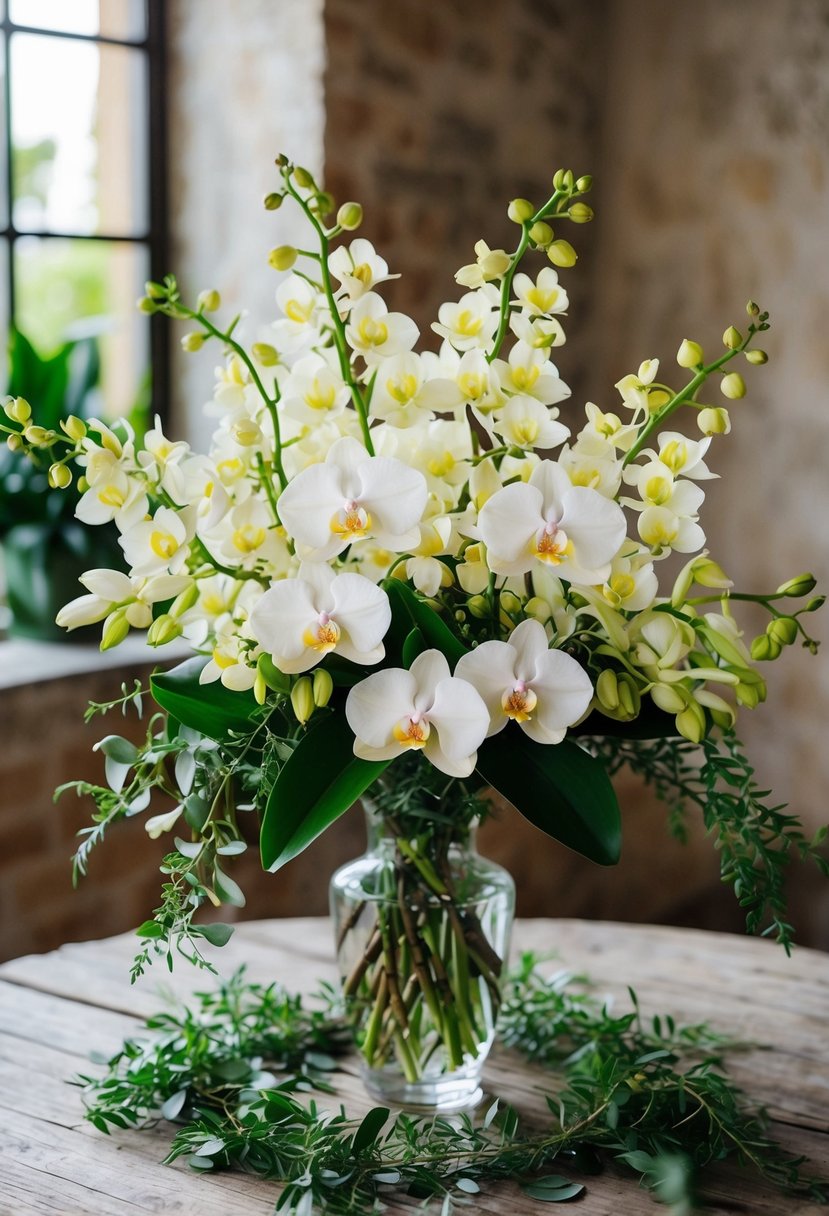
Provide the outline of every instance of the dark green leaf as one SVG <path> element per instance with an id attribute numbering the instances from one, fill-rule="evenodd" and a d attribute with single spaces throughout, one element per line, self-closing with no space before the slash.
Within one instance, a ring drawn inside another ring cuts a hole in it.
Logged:
<path id="1" fill-rule="evenodd" d="M 260 709 L 251 692 L 238 692 L 226 688 L 218 681 L 199 685 L 199 676 L 205 665 L 205 659 L 195 657 L 184 662 L 170 671 L 152 674 L 150 683 L 152 694 L 158 704 L 181 723 L 210 738 L 222 742 L 232 734 L 248 734 L 253 728 L 253 720 Z"/>
<path id="2" fill-rule="evenodd" d="M 618 861 L 621 847 L 621 817 L 615 793 L 603 764 L 569 739 L 551 747 L 537 744 L 516 728 L 508 728 L 485 741 L 478 753 L 477 769 L 481 776 L 509 801 L 533 824 L 548 835 L 599 864 L 612 865 Z"/>
<path id="3" fill-rule="evenodd" d="M 410 668 L 415 659 L 428 648 L 422 633 L 419 628 L 413 628 L 407 636 L 403 645 L 402 658 L 403 664 L 406 668 Z"/>
<path id="4" fill-rule="evenodd" d="M 352 1145 L 352 1151 L 354 1155 L 358 1155 L 375 1142 L 390 1115 L 390 1109 L 382 1107 L 377 1107 L 370 1110 L 363 1119 L 353 1138 Z"/>
<path id="5" fill-rule="evenodd" d="M 191 932 L 192 934 L 203 938 L 215 947 L 222 947 L 229 941 L 234 931 L 234 926 L 223 923 L 213 923 L 207 925 L 191 926 Z"/>
<path id="6" fill-rule="evenodd" d="M 573 1182 L 559 1175 L 548 1175 L 523 1184 L 520 1189 L 531 1198 L 544 1202 L 562 1202 L 580 1196 L 586 1191 L 582 1183 Z"/>
<path id="7" fill-rule="evenodd" d="M 122 737 L 115 735 L 109 735 L 94 745 L 93 750 L 99 750 L 107 757 L 120 764 L 132 766 L 138 757 L 138 750 L 134 744 Z"/>
<path id="8" fill-rule="evenodd" d="M 276 870 L 301 852 L 360 797 L 386 768 L 389 761 L 375 762 L 358 759 L 353 752 L 354 737 L 342 713 L 329 713 L 307 732 L 280 771 L 270 792 L 261 824 L 260 841 L 262 864 L 265 869 Z"/>
<path id="9" fill-rule="evenodd" d="M 452 668 L 463 654 L 467 653 L 467 649 L 433 607 L 422 600 L 407 584 L 396 578 L 389 578 L 384 581 L 383 585 L 389 596 L 393 614 L 398 620 L 407 618 L 410 623 L 406 630 L 406 640 L 412 627 L 418 628 L 423 636 L 426 648 L 436 648 L 444 654 Z"/>

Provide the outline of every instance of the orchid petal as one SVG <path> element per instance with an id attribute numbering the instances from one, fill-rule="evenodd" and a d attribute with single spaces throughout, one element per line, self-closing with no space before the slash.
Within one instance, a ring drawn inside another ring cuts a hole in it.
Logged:
<path id="1" fill-rule="evenodd" d="M 477 690 L 465 680 L 453 676 L 439 681 L 434 690 L 433 702 L 428 714 L 428 721 L 437 731 L 440 738 L 440 750 L 454 763 L 463 763 L 467 758 L 472 757 L 486 736 L 490 725 L 490 715 L 486 705 Z M 428 757 L 429 751 L 427 739 L 426 752 Z M 474 757 L 469 772 L 474 767 Z"/>
<path id="2" fill-rule="evenodd" d="M 331 615 L 339 626 L 346 632 L 355 650 L 362 652 L 373 651 L 379 646 L 391 623 L 391 609 L 386 592 L 361 574 L 346 572 L 335 577 L 331 585 L 332 606 Z"/>
<path id="3" fill-rule="evenodd" d="M 386 748 L 392 740 L 393 727 L 402 719 L 414 712 L 417 683 L 413 672 L 398 668 L 388 668 L 372 674 L 351 689 L 346 701 L 345 711 L 347 723 L 360 743 L 370 748 Z"/>
<path id="4" fill-rule="evenodd" d="M 487 737 L 499 732 L 506 726 L 509 719 L 503 710 L 502 699 L 504 692 L 512 687 L 516 680 L 515 664 L 516 654 L 512 644 L 491 640 L 482 643 L 476 649 L 460 657 L 455 669 L 456 676 L 472 685 L 477 691 L 486 705 L 490 720 Z"/>
<path id="5" fill-rule="evenodd" d="M 319 463 L 310 466 L 298 474 L 283 491 L 277 504 L 281 521 L 292 537 L 315 550 L 322 550 L 332 542 L 331 520 L 337 511 L 341 509 L 346 497 L 341 484 L 342 473 L 338 467 L 325 463 Z"/>
<path id="6" fill-rule="evenodd" d="M 534 559 L 529 546 L 534 535 L 545 524 L 542 514 L 543 500 L 541 491 L 537 486 L 518 482 L 508 485 L 488 498 L 479 512 L 478 525 L 483 540 L 494 559 L 500 562 L 517 563 L 517 568 L 510 573 L 520 573 L 530 570 Z M 488 552 L 488 560 L 491 568 L 495 568 Z"/>
<path id="7" fill-rule="evenodd" d="M 360 466 L 359 473 L 361 484 L 360 500 L 372 518 L 372 530 L 376 536 L 390 538 L 409 533 L 421 520 L 426 504 L 428 493 L 427 481 L 419 471 L 394 458 L 380 456 L 368 460 Z M 388 540 L 380 542 L 388 544 Z"/>
<path id="8" fill-rule="evenodd" d="M 564 738 L 567 728 L 579 720 L 587 710 L 593 695 L 593 688 L 589 676 L 575 659 L 559 650 L 548 650 L 536 659 L 536 670 L 530 684 L 538 699 L 534 715 L 527 721 L 520 724 L 529 736 L 539 742 L 555 743 Z"/>
<path id="9" fill-rule="evenodd" d="M 129 576 L 122 572 L 101 568 L 97 568 L 86 572 L 78 579 L 84 587 L 94 595 L 113 603 L 132 598 L 135 594 L 132 582 Z"/>
<path id="10" fill-rule="evenodd" d="M 457 758 L 448 756 L 442 748 L 436 732 L 432 732 L 427 740 L 423 750 L 425 756 L 432 765 L 449 776 L 459 778 L 469 777 L 474 770 L 477 759 L 477 750 L 470 755 Z"/>
<path id="11" fill-rule="evenodd" d="M 411 665 L 410 671 L 415 683 L 414 708 L 417 712 L 424 713 L 431 709 L 435 689 L 439 682 L 450 677 L 450 668 L 445 656 L 437 649 L 429 649 L 417 656 Z"/>
<path id="12" fill-rule="evenodd" d="M 605 497 L 597 491 L 586 487 L 575 487 L 571 485 L 563 499 L 564 510 L 560 522 L 561 526 L 574 546 L 574 564 L 591 569 L 603 566 L 615 556 L 626 536 L 627 525 L 623 511 L 615 502 Z"/>
<path id="13" fill-rule="evenodd" d="M 250 626 L 255 638 L 273 656 L 277 666 L 281 668 L 284 661 L 292 662 L 304 657 L 307 648 L 303 636 L 304 631 L 317 619 L 319 611 L 315 606 L 313 589 L 310 583 L 300 578 L 279 581 L 262 595 L 251 613 Z M 313 657 L 308 666 L 313 666 Z"/>

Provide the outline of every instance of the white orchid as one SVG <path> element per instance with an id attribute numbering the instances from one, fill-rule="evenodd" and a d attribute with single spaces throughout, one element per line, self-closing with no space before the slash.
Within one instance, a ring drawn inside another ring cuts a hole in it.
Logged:
<path id="1" fill-rule="evenodd" d="M 91 593 L 74 599 L 61 608 L 56 619 L 58 625 L 69 630 L 101 621 L 117 608 L 125 607 L 125 617 L 130 626 L 137 629 L 147 629 L 152 621 L 152 605 L 175 597 L 190 585 L 191 579 L 185 575 L 172 576 L 164 574 L 146 578 L 104 568 L 97 568 L 84 573 L 79 581 Z"/>
<path id="2" fill-rule="evenodd" d="M 557 744 L 564 738 L 568 727 L 577 722 L 586 712 L 593 695 L 593 687 L 587 674 L 577 661 L 560 650 L 550 649 L 544 626 L 537 620 L 527 619 L 515 628 L 507 641 L 486 641 L 460 659 L 456 668 L 456 675 L 472 684 L 482 696 L 490 715 L 489 736 L 499 733 L 512 719 L 533 741 L 544 744 Z"/>
<path id="3" fill-rule="evenodd" d="M 401 313 L 389 312 L 384 300 L 376 293 L 368 292 L 359 299 L 350 312 L 346 329 L 346 338 L 354 352 L 362 356 L 368 366 L 376 366 L 386 358 L 412 349 L 419 335 L 418 328 L 411 318 Z"/>
<path id="4" fill-rule="evenodd" d="M 377 254 L 371 242 L 363 238 L 357 238 L 347 246 L 341 245 L 331 252 L 328 258 L 328 266 L 332 275 L 341 285 L 341 292 L 354 303 L 378 284 L 401 277 L 396 274 L 389 275 L 387 262 Z"/>
<path id="5" fill-rule="evenodd" d="M 407 428 L 431 419 L 434 413 L 454 411 L 462 402 L 462 395 L 457 385 L 452 379 L 442 376 L 428 378 L 428 363 L 423 357 L 408 351 L 387 358 L 378 370 L 371 401 L 371 413 L 395 427 Z"/>
<path id="6" fill-rule="evenodd" d="M 516 301 L 528 315 L 547 315 L 565 312 L 569 303 L 566 291 L 560 286 L 556 270 L 551 267 L 545 267 L 539 273 L 535 281 L 527 275 L 522 273 L 515 275 L 512 286 Z"/>
<path id="7" fill-rule="evenodd" d="M 419 540 L 418 527 L 427 499 L 427 482 L 420 472 L 393 458 L 369 455 L 360 443 L 348 436 L 333 443 L 324 462 L 309 466 L 291 481 L 277 501 L 280 517 L 289 534 L 309 551 L 306 556 L 313 560 L 326 560 L 337 555 L 355 541 L 371 536 L 384 547 L 404 551 Z"/>
<path id="8" fill-rule="evenodd" d="M 421 750 L 433 765 L 449 776 L 466 778 L 474 771 L 478 748 L 486 736 L 489 726 L 489 710 L 473 685 L 451 675 L 447 660 L 438 650 L 427 650 L 416 658 L 409 669 L 387 668 L 373 674 L 352 688 L 347 698 L 345 710 L 347 721 L 355 736 L 354 754 L 366 760 L 389 760 L 411 750 Z"/>
<path id="9" fill-rule="evenodd" d="M 548 450 L 562 444 L 570 435 L 569 429 L 557 419 L 558 411 L 542 404 L 537 398 L 522 394 L 511 397 L 489 422 L 490 429 L 507 444 L 522 448 Z"/>
<path id="10" fill-rule="evenodd" d="M 561 379 L 555 366 L 549 359 L 546 351 L 520 341 L 512 347 L 507 360 L 494 360 L 493 366 L 500 380 L 502 390 L 506 393 L 533 396 L 544 405 L 552 405 L 570 397 L 570 389 Z"/>
<path id="11" fill-rule="evenodd" d="M 135 524 L 123 533 L 119 541 L 132 572 L 137 575 L 149 575 L 165 573 L 176 574 L 182 570 L 189 554 L 189 541 L 192 536 L 192 512 L 188 507 L 179 512 L 167 507 L 159 507 L 153 517 Z"/>
<path id="12" fill-rule="evenodd" d="M 408 558 L 405 564 L 405 572 L 407 577 L 422 594 L 431 597 L 435 596 L 442 586 L 450 586 L 453 581 L 452 570 L 447 564 L 438 560 L 438 555 L 449 553 L 448 547 L 452 531 L 452 521 L 446 516 L 439 516 L 421 524 L 419 544 L 414 548 L 412 557 Z"/>
<path id="13" fill-rule="evenodd" d="M 350 398 L 350 390 L 343 380 L 339 369 L 335 370 L 325 358 L 317 354 L 310 354 L 302 357 L 294 364 L 282 385 L 282 408 L 289 417 L 307 425 L 317 425 L 320 421 L 334 417 L 343 412 Z"/>
<path id="14" fill-rule="evenodd" d="M 471 289 L 477 289 L 485 283 L 502 278 L 509 268 L 511 261 L 511 257 L 504 249 L 491 249 L 485 240 L 480 240 L 475 243 L 476 262 L 462 267 L 456 272 L 455 277 L 456 282 Z"/>
<path id="15" fill-rule="evenodd" d="M 113 521 L 121 532 L 127 531 L 146 516 L 148 509 L 148 498 L 141 483 L 133 480 L 115 464 L 106 477 L 102 477 L 89 487 L 80 498 L 75 509 L 75 517 L 82 522 L 91 525 L 98 525 Z"/>
<path id="16" fill-rule="evenodd" d="M 251 615 L 250 625 L 253 635 L 272 657 L 276 666 L 287 675 L 308 671 L 331 652 L 360 665 L 372 665 L 382 660 L 385 652 L 382 642 L 392 619 L 387 593 L 361 574 L 346 572 L 338 574 L 325 563 L 302 563 L 296 577 L 277 582 L 261 596 Z"/>
<path id="17" fill-rule="evenodd" d="M 510 329 L 518 340 L 534 349 L 548 350 L 552 347 L 563 345 L 567 339 L 560 321 L 554 316 L 533 316 L 525 312 L 514 312 L 510 318 Z"/>
<path id="18" fill-rule="evenodd" d="M 287 351 L 294 352 L 314 344 L 320 338 L 318 325 L 326 310 L 324 296 L 304 278 L 296 274 L 292 274 L 279 285 L 276 295 L 276 302 L 285 318 L 275 322 L 273 327 L 277 338 Z"/>
<path id="19" fill-rule="evenodd" d="M 659 366 L 659 359 L 650 359 L 642 362 L 636 374 L 631 373 L 623 377 L 615 385 L 625 405 L 632 409 L 647 412 L 652 383 L 655 379 Z"/>
<path id="20" fill-rule="evenodd" d="M 508 575 L 528 573 L 540 562 L 559 567 L 558 574 L 569 581 L 582 584 L 602 583 L 610 572 L 610 562 L 618 551 L 626 532 L 625 516 L 619 506 L 592 489 L 573 485 L 565 471 L 552 461 L 542 461 L 533 471 L 528 483 L 514 483 L 506 486 L 488 499 L 480 511 L 478 525 L 481 537 L 486 545 L 488 565 L 495 573 Z"/>
<path id="21" fill-rule="evenodd" d="M 457 302 L 446 302 L 440 306 L 438 314 L 439 320 L 432 324 L 432 329 L 459 351 L 486 349 L 498 325 L 498 292 L 485 286 L 478 290 L 467 293 Z"/>

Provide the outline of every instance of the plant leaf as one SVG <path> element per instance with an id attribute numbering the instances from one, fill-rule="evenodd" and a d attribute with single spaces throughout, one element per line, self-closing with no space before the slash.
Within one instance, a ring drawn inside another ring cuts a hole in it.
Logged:
<path id="1" fill-rule="evenodd" d="M 329 713 L 308 730 L 281 769 L 270 792 L 261 823 L 260 844 L 263 868 L 275 871 L 301 852 L 358 799 L 384 770 L 390 761 L 374 762 L 360 759 L 353 754 L 354 738 L 343 713 Z"/>
<path id="2" fill-rule="evenodd" d="M 419 628 L 427 648 L 436 648 L 444 654 L 453 669 L 459 658 L 466 653 L 467 649 L 455 635 L 436 610 L 419 598 L 407 584 L 396 578 L 388 578 L 382 584 L 388 594 L 394 616 L 398 618 L 407 616 L 411 623 L 406 630 L 406 641 L 412 627 Z"/>
<path id="3" fill-rule="evenodd" d="M 218 681 L 207 684 L 199 684 L 199 676 L 206 663 L 201 657 L 186 660 L 170 671 L 152 674 L 150 682 L 152 694 L 159 706 L 171 714 L 181 723 L 216 741 L 226 741 L 231 734 L 249 734 L 252 728 L 252 720 L 259 709 L 252 692 L 238 692 L 226 688 Z"/>
<path id="4" fill-rule="evenodd" d="M 202 937 L 215 947 L 222 947 L 229 941 L 234 931 L 234 926 L 217 922 L 204 925 L 192 925 L 190 931 L 192 935 Z"/>
<path id="5" fill-rule="evenodd" d="M 477 769 L 480 775 L 541 831 L 599 864 L 612 865 L 618 863 L 621 847 L 621 817 L 615 793 L 603 764 L 567 738 L 558 745 L 545 746 L 535 743 L 520 731 L 509 727 L 484 742 L 478 753 Z"/>
<path id="6" fill-rule="evenodd" d="M 375 1142 L 390 1115 L 390 1109 L 382 1107 L 377 1107 L 370 1110 L 363 1119 L 352 1140 L 352 1154 L 358 1155 Z"/>

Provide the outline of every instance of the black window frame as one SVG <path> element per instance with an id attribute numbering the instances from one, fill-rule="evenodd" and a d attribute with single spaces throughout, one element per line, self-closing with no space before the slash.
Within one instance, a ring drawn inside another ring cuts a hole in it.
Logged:
<path id="1" fill-rule="evenodd" d="M 15 243 L 22 238 L 98 241 L 143 247 L 147 250 L 151 279 L 160 279 L 167 273 L 169 244 L 168 217 L 167 133 L 165 107 L 167 74 L 164 0 L 144 0 L 146 37 L 133 39 L 99 34 L 85 34 L 47 27 L 23 25 L 11 20 L 9 0 L 5 1 L 0 25 L 3 35 L 3 105 L 5 112 L 5 163 L 2 168 L 7 199 L 7 224 L 0 228 L 0 238 L 8 252 L 5 282 L 2 287 L 6 294 L 9 326 L 15 324 Z M 146 66 L 147 94 L 144 122 L 147 139 L 147 157 L 146 170 L 148 227 L 142 232 L 130 235 L 42 230 L 17 231 L 13 218 L 14 188 L 12 122 L 11 50 L 15 34 L 36 35 L 98 45 L 123 47 L 143 53 Z M 164 317 L 149 317 L 151 408 L 165 422 L 169 420 L 170 358 L 169 327 Z"/>

